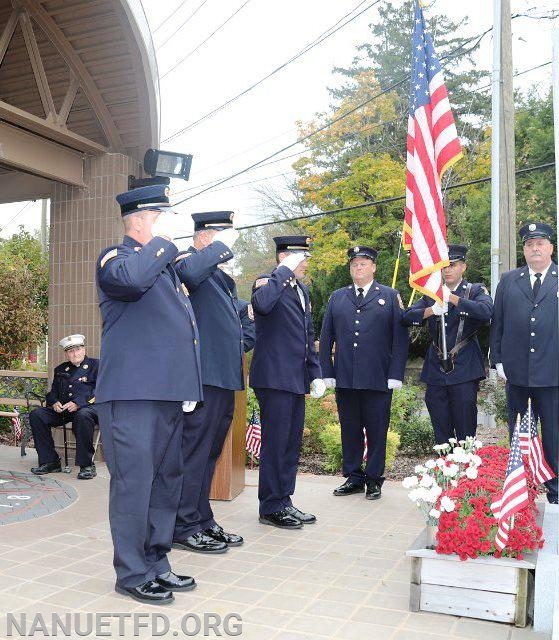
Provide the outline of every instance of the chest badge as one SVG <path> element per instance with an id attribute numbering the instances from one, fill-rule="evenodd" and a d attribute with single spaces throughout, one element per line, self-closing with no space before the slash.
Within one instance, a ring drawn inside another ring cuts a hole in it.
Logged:
<path id="1" fill-rule="evenodd" d="M 379 305 L 384 306 L 385 304 L 385 300 L 381 298 L 379 298 L 378 303 Z"/>

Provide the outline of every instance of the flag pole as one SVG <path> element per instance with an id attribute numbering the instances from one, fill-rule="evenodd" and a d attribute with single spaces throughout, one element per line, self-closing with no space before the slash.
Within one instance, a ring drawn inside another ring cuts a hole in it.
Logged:
<path id="1" fill-rule="evenodd" d="M 497 285 L 499 278 L 500 239 L 499 218 L 500 188 L 499 176 L 500 166 L 500 133 L 501 89 L 500 85 L 501 79 L 501 0 L 494 0 L 493 41 L 492 101 L 491 165 L 491 277 L 491 295 L 494 300 Z"/>
<path id="2" fill-rule="evenodd" d="M 553 96 L 554 130 L 555 162 L 556 182 L 556 252 L 557 250 L 557 242 L 559 239 L 559 165 L 557 161 L 559 157 L 559 29 L 553 31 L 553 55 L 552 74 Z M 555 606 L 555 617 L 559 616 L 557 601 L 556 597 Z M 557 302 L 558 306 L 558 332 L 559 330 L 559 290 L 558 292 Z M 556 459 L 559 459 L 559 451 L 555 451 Z M 558 538 L 556 553 L 559 552 L 559 540 Z"/>
<path id="3" fill-rule="evenodd" d="M 396 288 L 396 282 L 399 269 L 401 251 L 403 239 L 403 231 L 402 233 L 402 238 L 400 239 L 398 252 L 393 274 L 392 283 L 391 287 L 394 289 Z"/>

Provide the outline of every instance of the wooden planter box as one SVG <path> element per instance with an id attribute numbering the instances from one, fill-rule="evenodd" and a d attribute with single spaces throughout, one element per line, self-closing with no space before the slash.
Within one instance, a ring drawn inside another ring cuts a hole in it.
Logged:
<path id="1" fill-rule="evenodd" d="M 533 592 L 533 575 L 531 571 L 535 569 L 536 554 L 526 554 L 524 561 L 507 558 L 495 558 L 488 556 L 461 561 L 458 556 L 437 554 L 434 550 L 425 548 L 427 541 L 427 533 L 425 529 L 406 554 L 411 560 L 410 593 L 410 611 L 421 610 L 493 621 L 513 623 L 518 627 L 525 627 L 527 623 L 527 614 L 532 604 Z"/>

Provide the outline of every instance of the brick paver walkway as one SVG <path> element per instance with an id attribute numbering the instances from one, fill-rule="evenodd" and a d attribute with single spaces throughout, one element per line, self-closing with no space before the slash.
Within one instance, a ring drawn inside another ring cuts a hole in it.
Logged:
<path id="1" fill-rule="evenodd" d="M 441 615 L 408 612 L 409 562 L 404 553 L 422 528 L 422 520 L 399 483 L 385 483 L 381 501 L 367 502 L 361 494 L 338 499 L 331 495 L 340 478 L 300 475 L 294 504 L 317 515 L 319 522 L 297 531 L 282 531 L 257 523 L 257 472 L 247 472 L 247 488 L 235 501 L 213 503 L 217 518 L 225 528 L 244 535 L 246 544 L 217 557 L 174 550 L 170 555 L 174 571 L 194 575 L 199 585 L 193 593 L 177 594 L 175 604 L 165 607 L 147 607 L 115 593 L 111 542 L 107 519 L 108 475 L 105 465 L 99 465 L 99 476 L 91 481 L 76 481 L 76 472 L 50 476 L 77 489 L 78 500 L 63 510 L 41 518 L 0 527 L 0 637 L 7 637 L 6 614 L 26 613 L 30 622 L 37 613 L 50 625 L 52 614 L 80 613 L 84 625 L 87 613 L 160 613 L 168 617 L 169 630 L 163 638 L 187 637 L 181 630 L 181 618 L 188 613 L 203 617 L 206 613 L 241 615 L 243 623 L 241 639 L 292 640 L 303 638 L 334 638 L 342 640 L 432 640 L 468 638 L 483 640 L 543 640 L 546 636 L 506 625 Z M 37 461 L 33 450 L 22 460 L 18 449 L 0 446 L 0 469 L 24 472 Z M 124 634 L 119 635 L 118 618 L 102 631 L 115 637 L 150 638 L 153 631 L 141 628 L 135 637 L 130 619 L 124 619 Z M 193 619 L 186 625 L 189 632 L 193 627 Z M 210 628 L 208 637 L 217 637 Z M 44 637 L 39 630 L 33 637 Z"/>

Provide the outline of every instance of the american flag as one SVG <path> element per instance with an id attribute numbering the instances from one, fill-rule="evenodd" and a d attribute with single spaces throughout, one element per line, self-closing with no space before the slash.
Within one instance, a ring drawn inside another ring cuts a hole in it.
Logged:
<path id="1" fill-rule="evenodd" d="M 529 467 L 537 484 L 546 482 L 554 478 L 555 474 L 547 462 L 544 455 L 542 443 L 537 428 L 530 401 L 527 410 L 520 423 L 519 434 L 520 450 L 522 454 L 527 456 Z"/>
<path id="2" fill-rule="evenodd" d="M 442 304 L 442 268 L 449 264 L 446 233 L 446 223 L 442 200 L 441 179 L 445 171 L 463 155 L 443 78 L 440 64 L 436 55 L 431 37 L 425 30 L 425 22 L 419 0 L 415 0 L 414 26 L 407 145 L 406 196 L 403 242 L 404 248 L 410 251 L 410 286 Z"/>
<path id="3" fill-rule="evenodd" d="M 490 506 L 498 522 L 498 529 L 495 538 L 495 545 L 497 549 L 503 550 L 507 544 L 509 532 L 513 525 L 511 521 L 515 513 L 519 511 L 529 504 L 529 497 L 525 470 L 522 458 L 519 441 L 519 426 L 517 425 L 514 431 L 512 439 L 507 470 L 501 497 Z"/>
<path id="4" fill-rule="evenodd" d="M 11 419 L 13 426 L 15 442 L 17 444 L 21 439 L 23 431 L 20 419 L 20 414 L 15 407 L 17 415 Z"/>
<path id="5" fill-rule="evenodd" d="M 258 415 L 254 409 L 246 432 L 246 450 L 257 459 L 260 457 L 261 439 L 261 427 Z"/>

